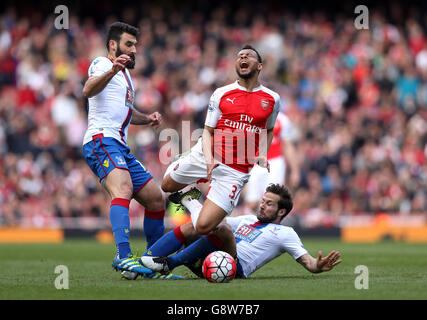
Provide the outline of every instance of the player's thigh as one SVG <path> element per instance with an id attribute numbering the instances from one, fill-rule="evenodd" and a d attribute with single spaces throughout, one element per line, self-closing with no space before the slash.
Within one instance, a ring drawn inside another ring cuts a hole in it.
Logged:
<path id="1" fill-rule="evenodd" d="M 83 146 L 83 155 L 86 162 L 93 172 L 93 173 L 99 177 L 100 181 L 110 194 L 112 198 L 118 198 L 116 197 L 130 199 L 132 192 L 132 183 L 128 167 L 124 159 L 126 151 L 123 147 L 112 138 L 107 138 L 97 137 Z"/>
<path id="2" fill-rule="evenodd" d="M 158 211 L 163 210 L 165 205 L 164 200 L 163 194 L 160 188 L 152 178 L 146 184 L 135 193 L 133 197 L 137 201 L 148 210 L 153 211 Z"/>
<path id="3" fill-rule="evenodd" d="M 220 224 L 223 219 L 227 216 L 227 212 L 225 210 L 209 199 L 206 199 L 204 203 L 196 223 L 196 229 L 198 233 L 203 234 L 207 234 Z"/>
<path id="4" fill-rule="evenodd" d="M 112 198 L 118 198 L 131 199 L 133 190 L 133 187 L 130 175 L 128 170 L 119 168 L 114 168 L 116 169 L 111 170 L 108 174 L 104 179 L 104 187 L 109 193 Z"/>
<path id="5" fill-rule="evenodd" d="M 223 246 L 222 244 L 221 250 L 227 252 L 234 257 L 236 254 L 236 243 L 234 235 L 231 227 L 224 221 L 220 223 L 216 229 L 212 231 L 212 233 L 219 237 L 223 242 Z"/>
<path id="6" fill-rule="evenodd" d="M 165 192 L 176 192 L 182 189 L 188 185 L 188 184 L 183 183 L 179 183 L 172 178 L 168 173 L 164 178 L 161 185 L 161 189 Z"/>
<path id="7" fill-rule="evenodd" d="M 237 206 L 242 190 L 249 178 L 249 174 L 239 172 L 225 165 L 221 165 L 214 169 L 212 176 L 212 181 L 210 185 L 209 190 L 207 194 L 207 198 L 225 211 L 229 215 L 231 214 L 233 209 Z"/>
<path id="8" fill-rule="evenodd" d="M 191 149 L 191 152 L 170 164 L 166 171 L 162 184 L 162 190 L 165 192 L 175 192 L 182 189 L 186 186 L 197 182 L 202 179 L 206 178 L 206 165 L 204 157 L 201 151 L 200 146 L 197 145 Z"/>

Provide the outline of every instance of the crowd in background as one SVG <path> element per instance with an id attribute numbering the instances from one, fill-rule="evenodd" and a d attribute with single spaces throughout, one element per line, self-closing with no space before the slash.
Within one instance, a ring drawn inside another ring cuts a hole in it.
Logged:
<path id="1" fill-rule="evenodd" d="M 168 164 L 159 162 L 159 135 L 162 129 L 172 128 L 180 132 L 183 121 L 191 122 L 191 130 L 202 128 L 209 97 L 215 89 L 236 80 L 234 64 L 238 50 L 248 43 L 259 49 L 264 61 L 261 82 L 281 95 L 282 110 L 293 122 L 293 139 L 298 153 L 302 178 L 299 184 L 290 186 L 294 196 L 294 214 L 304 216 L 308 211 L 323 218 L 381 212 L 409 214 L 427 212 L 427 147 L 427 15 L 416 9 L 403 16 L 379 10 L 370 10 L 369 30 L 355 29 L 353 11 L 346 15 L 338 12 L 331 17 L 319 11 L 295 13 L 285 8 L 251 9 L 243 5 L 234 11 L 224 4 L 210 10 L 188 10 L 184 13 L 156 6 L 126 7 L 120 12 L 105 12 L 103 24 L 90 17 L 77 17 L 70 8 L 69 30 L 57 30 L 54 26 L 54 15 L 46 17 L 36 11 L 29 15 L 20 15 L 17 9 L 9 8 L 0 14 L 0 226 L 51 226 L 72 217 L 107 218 L 110 199 L 82 158 L 81 145 L 87 124 L 87 102 L 82 96 L 82 87 L 87 78 L 87 69 L 94 58 L 106 55 L 105 35 L 110 23 L 120 20 L 139 27 L 136 67 L 131 73 L 136 92 L 136 107 L 146 113 L 160 111 L 165 121 L 159 129 L 137 126 L 130 126 L 128 143 L 134 153 L 149 169 L 159 183 Z M 143 209 L 132 201 L 131 216 L 143 215 Z M 242 210 L 243 202 L 236 210 Z"/>

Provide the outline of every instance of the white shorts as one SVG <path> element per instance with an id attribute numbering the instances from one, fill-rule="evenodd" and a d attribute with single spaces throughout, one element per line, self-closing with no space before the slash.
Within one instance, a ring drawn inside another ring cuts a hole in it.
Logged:
<path id="1" fill-rule="evenodd" d="M 245 195 L 245 202 L 258 202 L 261 198 L 265 191 L 267 187 L 270 183 L 275 183 L 284 184 L 285 180 L 286 165 L 285 161 L 283 157 L 277 157 L 269 160 L 270 166 L 270 173 L 268 173 L 267 169 L 256 165 L 253 168 L 250 173 L 250 178 L 246 186 Z"/>
<path id="2" fill-rule="evenodd" d="M 242 190 L 249 179 L 249 173 L 243 173 L 221 163 L 212 171 L 212 180 L 209 187 L 207 198 L 223 209 L 229 216 L 237 204 Z M 178 183 L 190 185 L 197 182 L 201 179 L 207 179 L 207 168 L 205 159 L 202 150 L 202 144 L 200 138 L 196 145 L 190 151 L 190 153 L 171 163 L 167 169 L 165 175 L 169 174 L 172 179 Z"/>

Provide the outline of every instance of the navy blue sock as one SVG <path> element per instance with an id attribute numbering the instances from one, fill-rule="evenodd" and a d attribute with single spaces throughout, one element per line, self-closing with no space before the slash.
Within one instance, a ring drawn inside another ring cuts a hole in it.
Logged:
<path id="1" fill-rule="evenodd" d="M 171 270 L 178 266 L 191 262 L 198 259 L 198 258 L 206 256 L 210 253 L 219 250 L 222 245 L 222 241 L 216 236 L 209 234 L 208 236 L 204 236 L 199 239 L 183 250 L 174 255 L 168 256 L 168 265 Z"/>
<path id="2" fill-rule="evenodd" d="M 180 229 L 180 227 L 178 227 L 164 235 L 151 246 L 144 255 L 157 256 L 167 256 L 177 251 L 181 247 L 185 240 L 185 238 Z"/>
<path id="3" fill-rule="evenodd" d="M 126 257 L 130 254 L 132 254 L 129 243 L 130 224 L 129 213 L 129 206 L 130 200 L 118 198 L 114 198 L 111 203 L 109 216 L 112 227 L 113 232 L 118 253 L 120 259 Z"/>
<path id="4" fill-rule="evenodd" d="M 165 209 L 158 211 L 153 211 L 145 210 L 143 227 L 147 242 L 147 249 L 151 247 L 155 242 L 163 236 L 164 232 L 164 221 Z"/>

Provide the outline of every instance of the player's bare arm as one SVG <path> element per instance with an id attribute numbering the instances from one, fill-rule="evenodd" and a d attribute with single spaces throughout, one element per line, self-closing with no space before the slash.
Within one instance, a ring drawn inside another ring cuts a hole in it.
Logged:
<path id="1" fill-rule="evenodd" d="M 319 273 L 329 271 L 337 265 L 343 261 L 339 259 L 341 255 L 338 251 L 333 251 L 328 254 L 329 255 L 322 259 L 322 252 L 319 250 L 317 259 L 313 258 L 310 254 L 305 254 L 296 260 L 297 262 L 301 264 L 304 268 L 313 273 Z"/>
<path id="2" fill-rule="evenodd" d="M 291 170 L 290 181 L 290 185 L 294 187 L 295 187 L 299 184 L 300 180 L 300 170 L 297 152 L 295 147 L 292 141 L 287 139 L 283 139 L 282 142 L 282 154 L 284 154 L 287 162 L 288 163 Z"/>
<path id="3" fill-rule="evenodd" d="M 205 126 L 203 131 L 202 138 L 202 147 L 207 166 L 207 178 L 210 182 L 211 178 L 213 169 L 219 165 L 214 159 L 213 152 L 213 147 L 212 149 L 213 144 L 214 128 L 207 126 Z"/>
<path id="4" fill-rule="evenodd" d="M 141 112 L 134 108 L 132 116 L 131 123 L 131 124 L 138 125 L 148 125 L 156 127 L 156 126 L 160 125 L 162 121 L 162 117 L 160 113 L 159 112 L 155 112 L 150 114 L 145 114 Z"/>
<path id="5" fill-rule="evenodd" d="M 85 84 L 83 90 L 83 96 L 86 98 L 90 98 L 100 93 L 107 85 L 112 78 L 120 71 L 124 69 L 127 63 L 131 61 L 131 58 L 127 55 L 123 54 L 116 58 L 113 62 L 113 66 L 110 70 L 103 74 L 99 76 L 93 76 L 88 79 Z"/>
<path id="6" fill-rule="evenodd" d="M 265 168 L 270 172 L 270 165 L 267 159 L 267 154 L 261 154 L 255 159 L 257 164 L 262 167 Z M 273 128 L 267 130 L 267 148 L 266 152 L 268 153 L 268 151 L 270 148 L 273 138 L 273 132 L 274 132 Z"/>

